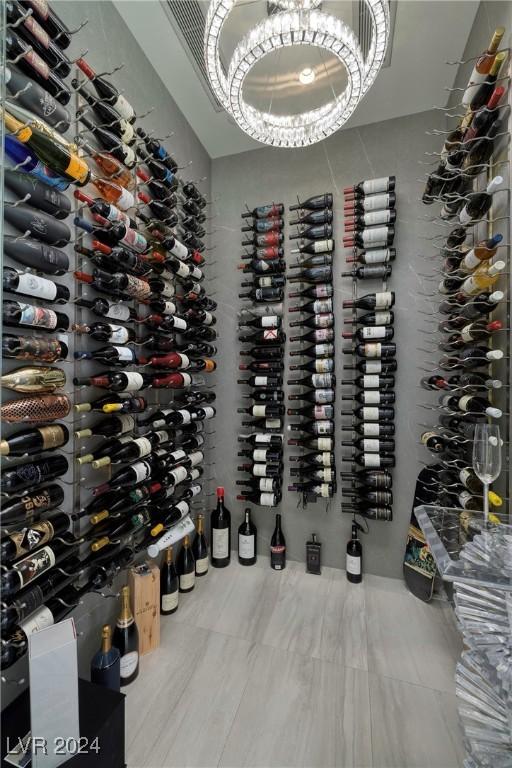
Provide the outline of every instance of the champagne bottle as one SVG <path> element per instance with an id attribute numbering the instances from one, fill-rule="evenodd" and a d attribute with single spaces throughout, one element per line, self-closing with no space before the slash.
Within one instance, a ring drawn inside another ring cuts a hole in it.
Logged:
<path id="1" fill-rule="evenodd" d="M 42 118 L 51 126 L 60 130 L 63 134 L 67 132 L 71 123 L 71 117 L 68 110 L 48 93 L 48 91 L 33 80 L 12 66 L 7 66 L 4 73 L 6 88 L 10 96 L 17 95 L 16 101 L 23 108 Z"/>
<path id="2" fill-rule="evenodd" d="M 124 686 L 129 684 L 137 678 L 139 671 L 139 637 L 137 628 L 130 605 L 130 590 L 128 586 L 124 586 L 121 591 L 121 610 L 116 623 L 112 640 L 113 646 L 119 650 L 120 658 L 120 685 Z"/>
<path id="3" fill-rule="evenodd" d="M 160 613 L 163 615 L 169 615 L 176 612 L 179 606 L 179 577 L 173 559 L 173 549 L 170 545 L 165 551 L 165 558 L 160 571 Z"/>
<path id="4" fill-rule="evenodd" d="M 28 423 L 53 421 L 64 418 L 69 414 L 71 408 L 71 404 L 68 398 L 64 395 L 53 395 L 36 395 L 3 402 L 0 407 L 1 418 L 7 423 Z"/>
<path id="5" fill-rule="evenodd" d="M 63 475 L 68 471 L 68 462 L 65 456 L 48 457 L 2 471 L 2 483 L 4 492 L 11 494 L 16 493 L 54 479 Z"/>
<path id="6" fill-rule="evenodd" d="M 44 366 L 24 366 L 3 375 L 0 379 L 1 385 L 5 388 L 18 392 L 29 394 L 53 393 L 57 389 L 62 388 L 66 382 L 66 375 L 61 369 Z M 29 408 L 32 407 L 29 403 Z"/>
<path id="7" fill-rule="evenodd" d="M 270 544 L 270 566 L 275 570 L 283 570 L 286 566 L 286 543 L 284 535 L 282 531 L 281 522 L 281 516 L 278 512 L 275 519 L 275 525 Z"/>
<path id="8" fill-rule="evenodd" d="M 3 109 L 2 113 L 7 131 L 16 135 L 17 140 L 25 144 L 34 151 L 38 158 L 58 174 L 79 185 L 84 185 L 89 181 L 90 171 L 85 161 L 61 143 L 51 138 L 33 125 L 24 124 L 12 116 L 7 110 Z"/>
<path id="9" fill-rule="evenodd" d="M 93 657 L 91 661 L 91 682 L 98 685 L 117 691 L 120 691 L 120 684 L 121 658 L 120 651 L 112 645 L 112 631 L 110 625 L 104 625 L 102 629 L 102 641 L 101 648 Z"/>
<path id="10" fill-rule="evenodd" d="M 179 576 L 179 592 L 185 593 L 193 590 L 195 586 L 195 578 L 196 576 L 194 556 L 190 544 L 190 540 L 188 534 L 183 538 L 183 543 L 178 556 L 177 565 L 177 569 Z"/>
<path id="11" fill-rule="evenodd" d="M 198 515 L 196 522 L 196 534 L 192 546 L 192 551 L 195 562 L 195 572 L 196 576 L 204 576 L 208 571 L 209 564 L 208 553 L 208 549 L 204 532 L 204 519 L 203 515 Z"/>
<path id="12" fill-rule="evenodd" d="M 331 193 L 324 193 L 326 194 L 313 196 L 304 201 L 288 207 L 290 211 L 299 210 L 313 210 L 311 211 L 321 210 L 327 208 L 332 208 L 333 201 L 333 197 Z"/>
<path id="13" fill-rule="evenodd" d="M 218 487 L 216 492 L 217 496 L 217 505 L 216 509 L 212 511 L 210 521 L 210 549 L 212 566 L 219 568 L 229 566 L 231 551 L 231 516 L 224 503 L 224 487 Z"/>
<path id="14" fill-rule="evenodd" d="M 70 186 L 70 181 L 54 173 L 50 168 L 40 161 L 35 153 L 25 144 L 18 141 L 11 135 L 4 135 L 4 151 L 6 156 L 18 167 L 22 167 L 24 173 L 28 174 L 32 177 L 41 181 L 48 186 L 57 190 L 65 190 Z"/>
<path id="15" fill-rule="evenodd" d="M 24 430 L 14 434 L 7 438 L 0 440 L 0 456 L 20 456 L 36 454 L 48 450 L 53 450 L 66 444 L 69 438 L 69 432 L 66 426 L 62 425 L 54 425 L 50 426 L 45 426 Z"/>
<path id="16" fill-rule="evenodd" d="M 20 69 L 28 76 L 33 79 L 58 101 L 64 106 L 70 102 L 71 94 L 63 81 L 34 49 L 33 45 L 26 42 L 11 29 L 6 30 L 5 39 L 6 54 L 10 63 L 15 60 Z"/>

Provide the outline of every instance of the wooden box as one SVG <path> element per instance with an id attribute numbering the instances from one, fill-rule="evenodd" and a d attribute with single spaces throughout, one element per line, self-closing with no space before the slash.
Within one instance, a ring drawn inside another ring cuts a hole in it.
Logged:
<path id="1" fill-rule="evenodd" d="M 141 564 L 148 567 L 144 573 L 139 565 L 129 570 L 129 581 L 131 601 L 131 606 L 139 634 L 139 652 L 141 656 L 147 654 L 160 646 L 160 572 L 158 566 L 153 563 Z"/>

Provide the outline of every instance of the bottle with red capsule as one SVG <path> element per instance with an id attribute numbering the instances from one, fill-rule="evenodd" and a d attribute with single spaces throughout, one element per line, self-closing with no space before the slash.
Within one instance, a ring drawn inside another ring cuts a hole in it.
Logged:
<path id="1" fill-rule="evenodd" d="M 105 202 L 102 198 L 96 198 L 94 199 L 87 195 L 82 191 L 78 189 L 74 191 L 74 197 L 78 200 L 87 204 L 91 211 L 102 216 L 110 222 L 122 222 L 129 227 L 132 226 L 132 222 L 127 214 L 119 209 L 114 204 Z"/>
<path id="2" fill-rule="evenodd" d="M 241 258 L 246 260 L 251 259 L 274 260 L 283 257 L 284 253 L 284 249 L 282 247 L 272 246 L 256 248 L 251 252 L 242 254 Z"/>
<path id="3" fill-rule="evenodd" d="M 354 214 L 351 218 L 345 218 L 344 227 L 346 232 L 363 232 L 367 227 L 371 227 L 394 223 L 396 220 L 396 209 L 383 209 Z"/>
<path id="4" fill-rule="evenodd" d="M 242 245 L 254 245 L 258 247 L 279 246 L 283 241 L 284 237 L 282 233 L 278 231 L 272 231 L 265 233 L 254 233 L 251 239 L 249 239 L 242 241 Z"/>
<path id="5" fill-rule="evenodd" d="M 354 214 L 363 214 L 372 211 L 387 209 L 394 209 L 396 204 L 396 195 L 394 191 L 382 193 L 363 197 L 354 197 L 350 198 L 346 195 L 344 206 L 344 214 L 349 217 Z"/>

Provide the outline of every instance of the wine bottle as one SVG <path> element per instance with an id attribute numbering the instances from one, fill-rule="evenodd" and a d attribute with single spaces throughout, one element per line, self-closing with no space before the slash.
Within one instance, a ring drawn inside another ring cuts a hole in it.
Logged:
<path id="1" fill-rule="evenodd" d="M 238 442 L 247 442 L 254 446 L 263 446 L 271 448 L 279 448 L 282 444 L 282 437 L 274 434 L 254 433 L 246 435 L 238 435 Z"/>
<path id="2" fill-rule="evenodd" d="M 495 57 L 488 72 L 472 94 L 471 95 L 470 108 L 473 113 L 475 112 L 487 103 L 494 89 L 495 82 L 497 81 L 500 70 L 507 58 L 507 51 L 500 51 Z"/>
<path id="3" fill-rule="evenodd" d="M 305 253 L 313 255 L 316 254 L 322 254 L 333 253 L 335 246 L 335 242 L 333 239 L 327 238 L 329 239 L 317 240 L 307 243 L 302 243 L 296 248 L 289 251 L 293 254 L 300 253 Z"/>
<path id="4" fill-rule="evenodd" d="M 133 431 L 136 423 L 134 417 L 128 413 L 122 414 L 115 414 L 103 419 L 88 427 L 75 431 L 74 435 L 76 440 L 85 439 L 93 436 L 116 437 L 126 434 Z"/>
<path id="5" fill-rule="evenodd" d="M 300 446 L 309 449 L 323 452 L 326 451 L 332 451 L 334 446 L 334 439 L 331 437 L 322 436 L 322 437 L 307 438 L 301 439 L 288 439 L 288 445 Z"/>
<path id="6" fill-rule="evenodd" d="M 345 211 L 344 227 L 346 232 L 361 232 L 367 227 L 371 227 L 396 222 L 396 209 L 385 208 L 380 210 L 374 210 L 366 212 L 354 212 L 351 216 Z"/>
<path id="7" fill-rule="evenodd" d="M 344 247 L 357 247 L 363 249 L 382 247 L 386 247 L 392 245 L 395 234 L 395 230 L 393 226 L 381 226 L 379 227 L 371 227 L 363 229 L 357 232 L 352 232 L 351 235 L 344 236 L 343 241 Z"/>
<path id="8" fill-rule="evenodd" d="M 281 516 L 278 512 L 275 519 L 275 527 L 271 538 L 270 547 L 270 566 L 275 570 L 283 570 L 286 566 L 286 543 L 284 535 L 282 531 L 281 522 Z"/>
<path id="9" fill-rule="evenodd" d="M 110 342 L 116 344 L 126 344 L 130 342 L 134 342 L 136 338 L 135 333 L 133 329 L 104 322 L 99 321 L 89 324 L 91 325 L 76 324 L 72 326 L 72 330 L 78 334 L 87 334 L 97 341 L 106 342 Z"/>
<path id="10" fill-rule="evenodd" d="M 344 214 L 349 215 L 352 213 L 363 213 L 371 211 L 395 208 L 396 202 L 396 194 L 392 190 L 391 192 L 355 197 L 346 195 L 344 206 Z"/>
<path id="11" fill-rule="evenodd" d="M 58 219 L 63 219 L 67 217 L 71 210 L 71 204 L 68 198 L 57 190 L 38 180 L 28 173 L 7 168 L 4 171 L 4 178 L 5 184 L 9 189 L 15 193 L 18 198 L 28 197 L 28 201 L 31 206 Z"/>
<path id="12" fill-rule="evenodd" d="M 476 138 L 487 136 L 489 130 L 498 117 L 498 105 L 505 91 L 502 85 L 494 88 L 487 103 L 482 106 L 473 116 L 471 122 L 464 135 L 464 140 L 463 147 L 469 146 L 471 152 L 473 149 L 473 143 Z"/>
<path id="13" fill-rule="evenodd" d="M 10 267 L 3 266 L 3 289 L 4 291 L 32 297 L 37 297 L 45 301 L 58 302 L 65 302 L 69 300 L 70 296 L 69 289 L 65 286 L 31 273 L 22 272 Z"/>
<path id="14" fill-rule="evenodd" d="M 335 490 L 333 484 L 325 483 L 318 483 L 313 481 L 311 482 L 298 483 L 288 486 L 288 491 L 299 492 L 304 493 L 322 498 L 331 498 L 334 494 Z"/>
<path id="15" fill-rule="evenodd" d="M 188 534 L 183 538 L 183 543 L 178 556 L 177 563 L 177 570 L 179 577 L 179 592 L 185 593 L 193 590 L 195 586 L 195 578 L 196 576 L 194 556 L 190 544 L 190 540 Z"/>
<path id="16" fill-rule="evenodd" d="M 64 246 L 69 243 L 71 236 L 71 232 L 67 224 L 54 218 L 54 217 L 43 212 L 34 210 L 31 206 L 20 204 L 14 205 L 6 203 L 4 207 L 4 216 L 6 220 L 21 232 L 27 232 L 37 240 L 52 246 Z"/>
<path id="17" fill-rule="evenodd" d="M 489 315 L 504 298 L 504 293 L 501 291 L 495 291 L 490 294 L 487 291 L 480 294 L 466 303 L 458 309 L 458 314 L 463 318 L 472 320 L 485 315 Z"/>
<path id="18" fill-rule="evenodd" d="M 111 222 L 122 222 L 129 228 L 132 222 L 126 213 L 116 206 L 113 202 L 109 203 L 100 198 L 94 199 L 84 193 L 80 190 L 75 190 L 74 197 L 78 200 L 87 204 L 92 213 L 96 213 Z M 114 246 L 118 241 L 111 237 L 110 240 Z"/>
<path id="19" fill-rule="evenodd" d="M 229 565 L 231 553 L 231 516 L 224 503 L 224 487 L 218 487 L 216 492 L 217 498 L 217 505 L 216 509 L 212 511 L 210 521 L 210 534 L 211 538 L 210 545 L 211 558 L 212 566 L 219 568 Z"/>
<path id="20" fill-rule="evenodd" d="M 2 508 L 0 512 L 0 519 L 3 527 L 19 524 L 30 525 L 38 520 L 41 515 L 57 508 L 64 501 L 64 493 L 62 487 L 56 484 L 51 484 L 45 488 L 32 491 L 25 493 L 21 496 L 16 497 L 12 497 L 3 501 Z"/>
<path id="21" fill-rule="evenodd" d="M 382 292 L 378 293 L 371 293 L 353 300 L 343 300 L 343 308 L 355 308 L 368 310 L 372 311 L 377 310 L 388 309 L 394 305 L 395 301 L 395 296 L 394 292 Z"/>
<path id="22" fill-rule="evenodd" d="M 112 640 L 113 646 L 120 651 L 120 685 L 124 686 L 129 684 L 137 678 L 139 671 L 139 637 L 137 628 L 130 605 L 130 587 L 124 586 L 121 591 L 121 610 L 116 623 Z"/>
<path id="23" fill-rule="evenodd" d="M 496 234 L 491 238 L 481 241 L 465 254 L 464 258 L 460 262 L 459 269 L 464 272 L 471 272 L 482 264 L 482 262 L 489 261 L 493 258 L 497 251 L 498 246 L 502 241 L 504 237 L 500 234 Z"/>
<path id="24" fill-rule="evenodd" d="M 319 283 L 332 280 L 332 265 L 328 265 L 324 266 L 301 269 L 298 274 L 295 274 L 289 278 L 289 282 Z"/>
<path id="25" fill-rule="evenodd" d="M 253 272 L 257 274 L 272 273 L 285 273 L 285 262 L 281 259 L 266 260 L 264 259 L 252 259 L 249 263 L 240 265 L 237 267 L 244 270 L 244 272 Z"/>
<path id="26" fill-rule="evenodd" d="M 391 358 L 395 356 L 396 352 L 396 343 L 383 343 L 378 342 L 374 343 L 356 344 L 354 350 L 358 356 L 368 358 Z M 352 350 L 342 349 L 343 354 L 352 354 Z"/>
<path id="27" fill-rule="evenodd" d="M 125 246 L 134 250 L 138 253 L 145 251 L 147 247 L 147 242 L 143 235 L 137 231 L 132 229 L 123 222 L 118 220 L 110 223 L 110 227 L 100 226 L 94 226 L 81 217 L 76 216 L 74 219 L 74 224 L 87 232 L 106 246 L 114 247 L 118 244 Z M 103 222 L 107 223 L 107 220 L 100 217 Z M 97 213 L 94 218 L 98 220 Z"/>
<path id="28" fill-rule="evenodd" d="M 159 141 L 151 137 L 139 126 L 136 130 L 138 136 L 143 139 L 146 149 L 153 157 L 161 162 L 173 173 L 179 168 L 176 162 Z M 192 182 L 188 182 L 183 187 L 184 193 L 196 200 L 203 198 Z"/>
<path id="29" fill-rule="evenodd" d="M 299 336 L 290 336 L 290 342 L 305 341 L 309 341 L 313 342 L 317 345 L 326 342 L 330 342 L 334 340 L 335 334 L 333 327 L 325 328 L 315 329 Z M 295 354 L 303 354 L 302 350 Z M 330 345 L 323 345 L 328 347 Z M 293 352 L 289 354 L 293 355 Z"/>
<path id="30" fill-rule="evenodd" d="M 69 432 L 66 426 L 62 425 L 49 425 L 26 430 L 16 433 L 7 438 L 0 440 L 0 456 L 20 456 L 36 454 L 48 450 L 53 450 L 66 444 L 69 438 Z"/>
<path id="31" fill-rule="evenodd" d="M 110 104 L 104 100 L 99 100 L 92 95 L 88 89 L 81 85 L 75 77 L 71 83 L 75 91 L 78 91 L 85 101 L 91 107 L 95 117 L 99 119 L 100 123 L 106 125 L 112 133 L 119 137 L 120 140 L 130 146 L 135 142 L 136 137 L 133 127 L 129 121 L 120 116 L 119 112 Z"/>
<path id="32" fill-rule="evenodd" d="M 326 372 L 334 369 L 326 361 L 334 356 L 334 345 L 330 343 L 320 343 L 302 349 L 289 351 L 290 357 L 297 356 L 315 358 L 311 368 L 306 368 L 306 370 L 311 370 L 314 372 Z M 290 366 L 290 370 L 302 370 L 304 366 Z M 324 331 L 314 331 L 313 334 L 324 333 Z M 289 340 L 297 341 L 297 337 Z M 331 338 L 334 338 L 333 333 Z M 333 329 L 327 329 L 328 331 Z M 324 362 L 326 363 L 324 367 Z"/>
<path id="33" fill-rule="evenodd" d="M 26 42 L 11 29 L 6 30 L 5 39 L 6 54 L 9 62 L 15 61 L 21 70 L 36 82 L 64 106 L 70 101 L 71 94 L 64 82 L 36 51 L 33 45 Z"/>
<path id="34" fill-rule="evenodd" d="M 354 446 L 364 453 L 393 453 L 395 449 L 395 441 L 392 439 L 386 439 L 362 437 L 354 439 L 350 441 L 342 441 L 341 446 Z"/>
<path id="35" fill-rule="evenodd" d="M 342 410 L 340 415 L 350 416 L 354 416 L 365 422 L 385 422 L 394 421 L 395 412 L 393 407 L 387 406 L 361 406 L 351 410 Z"/>
<path id="36" fill-rule="evenodd" d="M 503 177 L 498 175 L 489 182 L 485 190 L 481 192 L 474 192 L 470 194 L 459 214 L 459 219 L 460 223 L 466 226 L 471 226 L 477 221 L 483 218 L 491 207 L 494 193 L 500 188 L 503 183 Z"/>
<path id="37" fill-rule="evenodd" d="M 395 377 L 391 375 L 386 376 L 375 374 L 364 374 L 353 379 L 343 379 L 340 383 L 350 385 L 355 384 L 365 390 L 375 390 L 373 389 L 381 390 L 395 386 Z"/>
<path id="38" fill-rule="evenodd" d="M 65 107 L 52 97 L 48 91 L 33 80 L 12 66 L 7 66 L 4 73 L 6 88 L 11 96 L 17 95 L 16 101 L 21 106 L 46 121 L 49 125 L 58 129 L 64 134 L 69 128 L 71 121 L 70 113 Z"/>
<path id="39" fill-rule="evenodd" d="M 331 238 L 333 233 L 333 229 L 332 224 L 324 224 L 311 226 L 304 229 L 299 229 L 299 231 L 288 236 L 290 240 L 303 239 L 307 239 L 316 241 Z"/>
<path id="40" fill-rule="evenodd" d="M 374 468 L 378 469 L 384 467 L 395 467 L 395 458 L 393 455 L 376 453 L 367 453 L 356 454 L 349 457 L 342 457 L 342 461 L 351 461 L 365 468 Z"/>
<path id="41" fill-rule="evenodd" d="M 488 47 L 477 60 L 474 66 L 462 99 L 463 106 L 469 107 L 479 87 L 486 79 L 490 71 L 496 57 L 496 53 L 499 47 L 505 31 L 504 27 L 497 27 L 495 31 Z"/>
<path id="42" fill-rule="evenodd" d="M 326 194 L 313 196 L 302 202 L 289 206 L 289 211 L 300 210 L 309 210 L 313 211 L 320 210 L 327 208 L 332 208 L 333 201 L 333 197 L 331 193 L 324 193 Z"/>
<path id="43" fill-rule="evenodd" d="M 249 508 L 246 508 L 244 514 L 244 520 L 240 525 L 238 531 L 238 559 L 240 564 L 246 566 L 250 566 L 255 564 L 257 560 L 257 531 L 256 527 L 251 519 L 251 513 Z"/>
<path id="44" fill-rule="evenodd" d="M 305 393 L 295 394 L 288 395 L 288 400 L 292 401 L 297 400 L 303 400 L 314 404 L 325 405 L 333 403 L 335 399 L 335 391 L 333 388 L 323 389 L 317 389 Z"/>
<path id="45" fill-rule="evenodd" d="M 6 565 L 26 555 L 51 541 L 54 537 L 67 531 L 70 521 L 68 515 L 63 513 L 59 513 L 40 522 L 35 522 L 28 526 L 17 530 L 12 530 L 1 540 L 0 549 L 2 560 Z"/>
<path id="46" fill-rule="evenodd" d="M 289 457 L 290 462 L 298 462 L 302 465 L 303 463 L 311 467 L 316 467 L 320 466 L 325 467 L 335 467 L 335 456 L 333 452 L 325 451 L 320 452 L 315 452 L 307 454 L 298 455 Z"/>
<path id="47" fill-rule="evenodd" d="M 364 198 L 367 196 L 382 193 L 391 192 L 395 189 L 396 177 L 394 176 L 387 176 L 389 177 L 376 178 L 362 181 L 353 186 L 344 188 L 344 192 L 345 198 L 352 197 L 356 199 Z"/>
<path id="48" fill-rule="evenodd" d="M 4 235 L 3 241 L 5 253 L 20 263 L 26 266 L 48 274 L 63 275 L 69 268 L 69 260 L 67 254 L 57 249 L 39 242 L 30 239 Z"/>
<path id="49" fill-rule="evenodd" d="M 3 571 L 0 580 L 4 600 L 10 601 L 18 592 L 55 566 L 76 555 L 79 543 L 66 541 L 60 539 L 27 555 L 14 563 L 10 569 Z"/>
<path id="50" fill-rule="evenodd" d="M 114 156 L 114 158 L 122 163 L 129 169 L 133 168 L 136 164 L 137 160 L 136 156 L 132 148 L 125 143 L 113 132 L 93 123 L 90 119 L 84 116 L 85 110 L 77 113 L 77 117 L 89 132 L 93 134 L 102 147 Z"/>
<path id="51" fill-rule="evenodd" d="M 208 549 L 204 532 L 204 519 L 203 515 L 198 515 L 196 521 L 196 534 L 192 546 L 192 551 L 195 562 L 195 575 L 199 577 L 207 574 L 209 565 L 208 553 Z"/>
<path id="52" fill-rule="evenodd" d="M 102 632 L 102 641 L 101 648 L 93 657 L 91 661 L 91 682 L 98 685 L 117 691 L 120 691 L 121 657 L 120 652 L 117 648 L 112 646 L 112 631 L 110 625 L 103 625 Z"/>
<path id="53" fill-rule="evenodd" d="M 256 207 L 250 211 L 242 213 L 242 218 L 247 218 L 252 217 L 256 219 L 263 219 L 281 216 L 284 211 L 284 205 L 281 203 L 274 203 Z"/>
<path id="54" fill-rule="evenodd" d="M 352 583 L 362 583 L 362 570 L 363 552 L 362 545 L 358 537 L 358 531 L 364 529 L 353 519 L 352 526 L 351 538 L 347 544 L 346 551 L 346 572 L 347 580 Z"/>
<path id="55" fill-rule="evenodd" d="M 249 226 L 245 226 L 241 228 L 241 232 L 251 232 L 262 233 L 280 230 L 284 227 L 284 223 L 282 218 L 268 218 L 264 219 L 257 219 Z"/>
<path id="56" fill-rule="evenodd" d="M 340 274 L 344 277 L 350 277 L 365 280 L 379 279 L 386 280 L 391 275 L 392 271 L 391 265 L 381 264 L 372 264 L 355 267 L 349 272 L 343 272 Z"/>
<path id="57" fill-rule="evenodd" d="M 299 216 L 295 219 L 289 221 L 290 226 L 307 224 L 314 225 L 330 224 L 333 219 L 333 214 L 332 209 L 326 208 L 322 209 L 314 210 Z"/>
<path id="58" fill-rule="evenodd" d="M 247 379 L 239 379 L 236 383 L 243 384 L 247 384 L 252 387 L 261 388 L 259 387 L 272 388 L 278 388 L 282 386 L 282 379 L 277 376 L 256 375 L 250 377 Z M 241 369 L 245 370 L 246 368 Z"/>
<path id="59" fill-rule="evenodd" d="M 491 264 L 486 261 L 476 268 L 472 274 L 466 278 L 460 287 L 460 293 L 465 296 L 471 296 L 476 295 L 482 291 L 491 288 L 499 279 L 506 267 L 506 262 L 499 260 Z"/>
<path id="60" fill-rule="evenodd" d="M 86 162 L 60 142 L 53 139 L 31 124 L 24 124 L 12 116 L 7 110 L 3 109 L 2 113 L 7 131 L 16 135 L 17 140 L 26 145 L 33 150 L 39 159 L 59 175 L 64 177 L 77 184 L 84 185 L 89 181 L 90 172 Z"/>
<path id="61" fill-rule="evenodd" d="M 309 420 L 307 421 L 303 421 L 298 424 L 292 424 L 288 425 L 288 431 L 298 431 L 315 436 L 328 436 L 334 434 L 334 423 L 330 420 Z"/>
<path id="62" fill-rule="evenodd" d="M 108 81 L 102 76 L 98 76 L 85 60 L 82 58 L 76 61 L 76 64 L 85 75 L 91 82 L 100 100 L 112 106 L 123 118 L 131 123 L 135 122 L 135 113 L 133 108 L 126 99 L 113 84 Z"/>
<path id="63" fill-rule="evenodd" d="M 165 551 L 165 557 L 160 570 L 160 613 L 163 615 L 169 615 L 176 612 L 179 606 L 179 577 L 173 559 L 173 549 L 170 545 Z"/>
<path id="64" fill-rule="evenodd" d="M 363 326 L 381 326 L 392 325 L 394 322 L 394 315 L 393 311 L 378 311 L 376 312 L 370 312 L 359 316 L 355 319 L 344 319 L 344 324 L 359 324 Z"/>
<path id="65" fill-rule="evenodd" d="M 69 414 L 71 408 L 71 404 L 68 398 L 64 395 L 39 395 L 29 396 L 13 400 L 8 400 L 3 402 L 0 407 L 1 418 L 7 423 L 32 423 L 53 421 L 64 418 Z M 5 378 L 10 374 L 4 374 Z"/>
<path id="66" fill-rule="evenodd" d="M 395 425 L 391 422 L 360 422 L 349 426 L 347 425 L 342 425 L 342 431 L 352 431 L 352 430 L 365 437 L 373 437 L 377 438 L 381 436 L 393 436 L 395 433 Z"/>
<path id="67" fill-rule="evenodd" d="M 156 383 L 149 374 L 141 374 L 137 372 L 117 371 L 106 371 L 89 377 L 76 377 L 72 380 L 75 386 L 93 386 L 108 389 L 113 392 L 134 392 Z"/>
<path id="68" fill-rule="evenodd" d="M 344 370 L 353 370 L 355 369 L 364 374 L 387 374 L 395 372 L 397 369 L 397 361 L 393 359 L 383 359 L 366 360 L 366 359 L 357 362 L 356 366 L 347 365 L 343 366 Z"/>
<path id="69" fill-rule="evenodd" d="M 283 300 L 284 294 L 282 288 L 266 287 L 261 288 L 253 288 L 252 290 L 238 294 L 238 298 L 249 298 L 257 302 L 266 303 L 279 302 Z"/>
<path id="70" fill-rule="evenodd" d="M 316 468 L 314 467 L 298 467 L 290 469 L 290 475 L 293 477 L 297 477 L 301 478 L 299 482 L 308 482 L 317 481 L 328 484 L 335 483 L 336 479 L 335 471 L 329 467 Z"/>
<path id="71" fill-rule="evenodd" d="M 359 252 L 359 254 L 352 256 L 347 256 L 346 261 L 349 263 L 359 263 L 365 265 L 373 265 L 386 264 L 396 259 L 396 248 L 377 248 Z"/>
<path id="72" fill-rule="evenodd" d="M 46 308 L 23 303 L 18 301 L 4 300 L 2 308 L 3 320 L 4 325 L 17 327 L 24 326 L 36 328 L 47 331 L 66 330 L 69 324 L 69 320 L 68 316 L 62 313 Z"/>
<path id="73" fill-rule="evenodd" d="M 387 469 L 381 470 L 359 470 L 355 472 L 340 472 L 341 480 L 349 480 L 356 486 L 365 489 L 392 489 L 392 475 Z"/>
<path id="74" fill-rule="evenodd" d="M 311 360 L 301 365 L 289 365 L 289 370 L 292 371 L 296 370 L 307 371 L 314 373 L 330 373 L 334 371 L 334 359 L 331 357 L 324 358 L 321 357 Z"/>
<path id="75" fill-rule="evenodd" d="M 52 480 L 63 475 L 67 472 L 69 466 L 66 457 L 61 455 L 53 457 L 49 457 L 7 469 L 2 472 L 2 483 L 5 492 L 11 494 L 39 485 L 44 482 Z"/>
<path id="76" fill-rule="evenodd" d="M 355 332 L 345 331 L 342 332 L 342 338 L 355 338 L 361 341 L 381 339 L 390 340 L 394 338 L 394 329 L 390 326 L 379 325 L 375 326 L 363 326 L 362 328 L 358 328 Z"/>

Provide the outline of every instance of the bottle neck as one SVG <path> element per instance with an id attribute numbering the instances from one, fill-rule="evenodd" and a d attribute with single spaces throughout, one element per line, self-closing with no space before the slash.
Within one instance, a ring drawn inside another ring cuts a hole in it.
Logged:
<path id="1" fill-rule="evenodd" d="M 112 645 L 111 630 L 110 626 L 106 625 L 103 629 L 102 634 L 102 653 L 107 653 L 111 651 Z"/>

